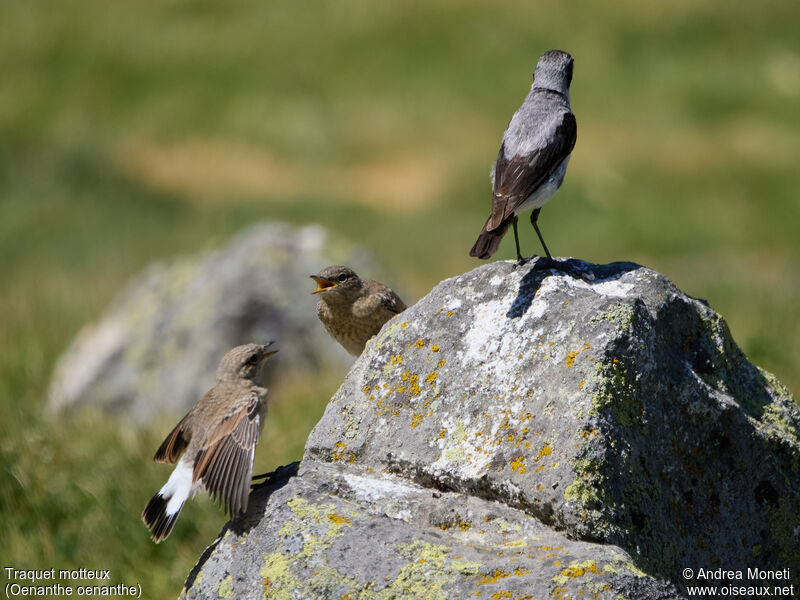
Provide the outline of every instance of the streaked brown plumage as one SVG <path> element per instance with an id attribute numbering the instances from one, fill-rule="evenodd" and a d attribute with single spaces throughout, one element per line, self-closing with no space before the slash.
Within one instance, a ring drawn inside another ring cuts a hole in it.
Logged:
<path id="1" fill-rule="evenodd" d="M 390 288 L 376 281 L 362 279 L 351 269 L 345 266 L 331 266 L 310 277 L 318 283 L 318 288 L 312 293 L 320 295 L 317 305 L 317 315 L 330 335 L 352 355 L 359 356 L 370 338 L 379 332 L 382 326 L 391 318 L 406 309 L 406 305 Z"/>
<path id="2" fill-rule="evenodd" d="M 142 514 L 142 519 L 151 531 L 152 539 L 158 543 L 169 535 L 179 515 L 184 502 L 198 491 L 207 491 L 232 517 L 247 509 L 255 450 L 266 415 L 268 389 L 258 386 L 254 381 L 265 358 L 278 351 L 268 350 L 273 341 L 265 345 L 251 344 L 239 346 L 229 351 L 222 359 L 216 374 L 216 383 L 190 411 L 185 415 L 160 446 L 154 457 L 154 461 L 173 464 L 181 458 L 166 484 L 151 498 Z"/>

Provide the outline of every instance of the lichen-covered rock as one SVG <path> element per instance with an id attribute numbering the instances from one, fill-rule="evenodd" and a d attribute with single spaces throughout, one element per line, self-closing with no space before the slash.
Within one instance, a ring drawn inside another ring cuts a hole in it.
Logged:
<path id="1" fill-rule="evenodd" d="M 330 598 L 449 600 L 470 597 L 523 599 L 588 597 L 605 599 L 636 598 L 643 600 L 679 598 L 678 591 L 669 583 L 651 579 L 634 566 L 627 554 L 617 547 L 572 540 L 516 508 L 461 493 L 434 491 L 393 475 L 364 470 L 355 465 L 326 464 L 308 460 L 301 463 L 299 476 L 293 477 L 296 467 L 279 470 L 271 486 L 255 493 L 248 516 L 228 526 L 188 578 L 182 599 L 269 599 Z"/>
<path id="2" fill-rule="evenodd" d="M 360 356 L 309 438 L 299 476 L 260 492 L 248 516 L 233 526 L 201 562 L 188 582 L 187 597 L 213 598 L 228 575 L 236 597 L 300 597 L 401 598 L 400 588 L 425 590 L 433 598 L 526 597 L 674 598 L 688 585 L 708 583 L 683 577 L 683 569 L 787 569 L 800 576 L 800 408 L 777 379 L 748 362 L 732 339 L 722 318 L 703 302 L 686 296 L 662 275 L 629 262 L 598 266 L 571 260 L 572 275 L 504 262 L 489 264 L 442 283 L 418 303 L 388 323 Z M 502 533 L 488 526 L 498 517 L 511 526 Z"/>
<path id="3" fill-rule="evenodd" d="M 148 422 L 165 413 L 184 413 L 213 383 L 214 374 L 221 356 L 234 345 L 255 341 L 279 340 L 279 353 L 264 374 L 268 382 L 272 373 L 348 365 L 352 360 L 331 340 L 315 318 L 313 285 L 307 276 L 330 264 L 345 263 L 376 277 L 374 262 L 364 250 L 332 237 L 318 225 L 296 228 L 282 224 L 262 223 L 240 232 L 223 249 L 152 265 L 130 283 L 99 321 L 86 327 L 59 360 L 49 392 L 49 408 L 60 409 L 85 404 L 97 405 L 136 422 Z"/>

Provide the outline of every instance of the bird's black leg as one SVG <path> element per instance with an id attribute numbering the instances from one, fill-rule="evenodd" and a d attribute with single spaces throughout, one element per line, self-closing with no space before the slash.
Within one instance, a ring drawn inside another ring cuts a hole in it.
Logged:
<path id="1" fill-rule="evenodd" d="M 547 257 L 539 257 L 536 263 L 536 268 L 552 268 L 573 274 L 571 268 L 565 263 L 561 263 L 553 259 L 547 247 L 538 227 L 538 218 L 541 208 L 537 208 L 532 211 L 530 219 L 531 223 L 539 238 Z"/>
<path id="2" fill-rule="evenodd" d="M 514 215 L 512 223 L 516 247 L 517 257 L 517 265 L 523 265 L 527 260 L 522 257 L 521 253 L 519 240 L 518 235 L 518 216 Z"/>
<path id="3" fill-rule="evenodd" d="M 547 247 L 540 231 L 537 224 L 538 218 L 541 208 L 537 208 L 532 211 L 530 220 L 532 225 L 536 232 L 539 238 L 548 259 L 553 260 L 551 255 Z"/>
<path id="4" fill-rule="evenodd" d="M 541 208 L 532 211 L 531 218 L 531 222 L 538 236 L 546 254 L 546 257 L 541 257 L 536 261 L 535 268 L 550 269 L 554 269 L 571 275 L 574 277 L 589 280 L 594 279 L 593 275 L 584 273 L 572 266 L 569 261 L 557 261 L 553 259 L 549 251 L 539 230 L 537 222 Z"/>

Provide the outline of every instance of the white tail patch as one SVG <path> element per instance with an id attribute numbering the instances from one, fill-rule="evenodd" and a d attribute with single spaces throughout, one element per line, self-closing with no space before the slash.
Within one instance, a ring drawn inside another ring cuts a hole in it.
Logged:
<path id="1" fill-rule="evenodd" d="M 166 507 L 166 512 L 167 516 L 172 516 L 180 511 L 184 503 L 203 486 L 199 482 L 194 485 L 192 481 L 193 471 L 191 464 L 182 458 L 173 471 L 165 485 L 160 489 L 158 494 L 168 500 Z"/>

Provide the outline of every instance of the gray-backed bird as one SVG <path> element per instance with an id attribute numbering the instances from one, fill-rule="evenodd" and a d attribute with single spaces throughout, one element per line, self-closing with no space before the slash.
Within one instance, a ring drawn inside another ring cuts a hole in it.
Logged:
<path id="1" fill-rule="evenodd" d="M 406 305 L 390 288 L 376 281 L 362 279 L 351 269 L 345 266 L 330 266 L 311 276 L 319 286 L 311 293 L 320 295 L 317 305 L 317 315 L 329 334 L 352 355 L 359 356 L 370 338 L 379 332 L 381 328 L 390 318 L 406 309 Z"/>
<path id="2" fill-rule="evenodd" d="M 487 260 L 495 253 L 509 225 L 513 225 L 518 261 L 524 263 L 520 250 L 517 227 L 518 215 L 532 208 L 531 222 L 551 263 L 552 258 L 537 225 L 538 216 L 542 206 L 554 195 L 563 181 L 570 155 L 576 140 L 576 120 L 570 109 L 569 89 L 573 72 L 573 59 L 568 53 L 558 50 L 550 50 L 541 56 L 535 70 L 531 90 L 522 105 L 514 114 L 505 133 L 492 175 L 493 192 L 491 213 L 469 255 Z"/>
<path id="3" fill-rule="evenodd" d="M 186 500 L 199 491 L 206 491 L 223 506 L 232 517 L 245 511 L 247 507 L 256 445 L 266 416 L 268 390 L 254 382 L 265 358 L 277 352 L 269 349 L 273 342 L 264 345 L 250 344 L 235 347 L 223 357 L 217 370 L 215 384 L 181 420 L 160 446 L 154 457 L 155 462 L 178 463 L 164 486 L 151 498 L 142 514 L 143 521 L 151 531 L 152 538 L 157 544 L 170 534 Z"/>

